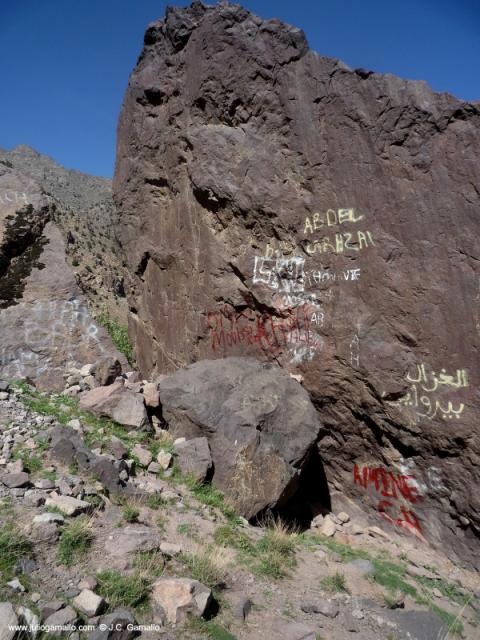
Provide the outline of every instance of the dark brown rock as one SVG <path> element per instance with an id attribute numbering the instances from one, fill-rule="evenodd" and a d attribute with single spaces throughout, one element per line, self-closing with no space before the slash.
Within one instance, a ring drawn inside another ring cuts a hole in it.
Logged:
<path id="1" fill-rule="evenodd" d="M 90 473 L 112 492 L 120 489 L 122 485 L 119 476 L 119 471 L 111 461 L 105 458 L 96 455 L 88 448 L 79 436 L 66 427 L 58 426 L 53 430 L 51 444 L 51 454 L 54 459 L 60 461 L 63 465 L 68 466 L 73 464 L 81 469 Z"/>
<path id="2" fill-rule="evenodd" d="M 122 367 L 120 362 L 117 358 L 111 357 L 104 357 L 96 362 L 93 368 L 93 373 L 96 383 L 100 386 L 106 386 L 112 384 L 122 372 Z"/>
<path id="3" fill-rule="evenodd" d="M 194 443 L 203 436 L 208 438 L 214 467 L 213 484 L 225 491 L 240 513 L 250 519 L 267 509 L 280 510 L 291 502 L 300 510 L 302 506 L 302 471 L 306 472 L 320 429 L 316 412 L 305 390 L 283 370 L 275 365 L 263 364 L 252 358 L 227 358 L 223 360 L 201 361 L 160 381 L 160 394 L 164 417 L 178 435 L 194 439 L 179 446 L 181 458 L 183 447 L 186 455 L 183 463 L 188 473 L 190 463 L 194 471 Z M 321 463 L 319 462 L 317 481 L 321 492 Z M 206 457 L 203 446 L 198 448 L 202 458 Z"/>
<path id="4" fill-rule="evenodd" d="M 207 437 L 201 437 L 184 441 L 175 445 L 175 450 L 177 462 L 180 469 L 183 474 L 192 476 L 197 482 L 202 483 L 208 478 L 212 470 L 212 460 Z"/>
<path id="5" fill-rule="evenodd" d="M 80 400 L 80 407 L 90 412 L 99 417 L 107 417 L 130 429 L 134 429 L 149 430 L 150 425 L 142 394 L 133 392 L 125 388 L 122 382 L 115 382 L 114 384 L 107 386 L 95 388 L 83 394 Z"/>
<path id="6" fill-rule="evenodd" d="M 0 477 L 1 482 L 8 487 L 12 489 L 16 488 L 27 487 L 30 483 L 30 477 L 28 473 L 24 472 L 18 472 L 16 473 L 11 473 L 5 474 Z"/>
<path id="7" fill-rule="evenodd" d="M 134 628 L 137 626 L 135 618 L 131 612 L 125 609 L 117 609 L 112 613 L 102 616 L 96 629 L 88 636 L 89 640 L 130 640 L 138 636 L 140 632 Z"/>
<path id="8" fill-rule="evenodd" d="M 275 20 L 263 21 L 238 6 L 193 4 L 190 8 L 168 10 L 165 18 L 148 27 L 144 49 L 129 82 L 119 123 L 118 152 L 114 189 L 120 216 L 119 235 L 131 282 L 129 289 L 130 329 L 142 375 L 164 373 L 201 359 L 241 355 L 271 360 L 302 376 L 324 423 L 319 445 L 332 484 L 334 508 L 340 495 L 352 496 L 379 524 L 430 540 L 474 561 L 480 529 L 480 493 L 473 489 L 480 481 L 478 330 L 480 134 L 480 107 L 433 91 L 423 82 L 405 81 L 390 75 L 352 71 L 343 64 L 310 51 L 302 32 Z"/>

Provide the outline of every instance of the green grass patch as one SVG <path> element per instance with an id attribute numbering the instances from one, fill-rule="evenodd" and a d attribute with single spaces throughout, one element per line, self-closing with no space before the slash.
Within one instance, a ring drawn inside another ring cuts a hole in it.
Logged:
<path id="1" fill-rule="evenodd" d="M 295 552 L 298 536 L 296 532 L 292 532 L 280 521 L 271 520 L 266 523 L 267 527 L 262 537 L 258 541 L 256 546 L 257 554 L 256 561 L 250 565 L 251 571 L 258 576 L 279 579 L 284 577 L 288 574 L 288 570 L 292 568 L 296 565 Z"/>
<path id="2" fill-rule="evenodd" d="M 57 560 L 59 564 L 71 566 L 87 553 L 93 540 L 92 533 L 90 529 L 88 518 L 78 518 L 69 522 L 64 528 L 60 537 L 57 548 Z"/>
<path id="3" fill-rule="evenodd" d="M 233 548 L 243 553 L 251 555 L 255 555 L 256 551 L 256 547 L 250 538 L 245 532 L 236 530 L 230 523 L 217 528 L 214 534 L 215 543 L 221 546 Z"/>
<path id="4" fill-rule="evenodd" d="M 216 508 L 231 522 L 238 525 L 241 521 L 240 518 L 236 515 L 232 507 L 227 504 L 223 492 L 209 484 L 200 484 L 191 478 L 187 477 L 184 481 L 186 485 L 190 490 L 195 498 L 202 503 L 212 508 Z"/>
<path id="5" fill-rule="evenodd" d="M 371 579 L 375 582 L 386 588 L 390 592 L 394 593 L 400 591 L 414 598 L 418 598 L 418 593 L 416 588 L 404 579 L 406 575 L 406 570 L 405 566 L 395 563 L 374 558 L 372 561 L 375 571 Z"/>
<path id="6" fill-rule="evenodd" d="M 235 636 L 231 634 L 228 630 L 223 627 L 216 621 L 210 620 L 208 621 L 201 618 L 192 617 L 189 618 L 188 625 L 188 629 L 195 632 L 204 634 L 205 637 L 211 640 L 237 640 Z"/>
<path id="7" fill-rule="evenodd" d="M 462 605 L 469 602 L 470 597 L 462 593 L 458 586 L 440 578 L 436 579 L 432 579 L 424 577 L 415 577 L 416 582 L 429 590 L 435 588 L 439 589 L 442 594 L 452 602 L 458 604 Z"/>
<path id="8" fill-rule="evenodd" d="M 257 546 L 260 551 L 266 553 L 277 553 L 281 556 L 287 559 L 294 557 L 295 549 L 295 534 L 290 534 L 287 529 L 271 528 L 272 529 L 267 529 L 262 537 L 258 542 Z"/>
<path id="9" fill-rule="evenodd" d="M 193 524 L 188 523 L 182 523 L 178 525 L 176 530 L 178 534 L 179 534 L 183 536 L 192 538 L 195 537 L 195 533 Z"/>
<path id="10" fill-rule="evenodd" d="M 147 576 L 142 572 L 138 571 L 132 574 L 127 575 L 116 570 L 108 570 L 98 573 L 96 576 L 98 584 L 96 592 L 104 598 L 109 604 L 109 608 L 112 610 L 118 607 L 136 608 L 147 603 L 149 598 L 150 582 Z"/>
<path id="11" fill-rule="evenodd" d="M 298 538 L 297 534 L 291 532 L 279 522 L 270 522 L 261 538 L 255 543 L 246 532 L 237 529 L 230 523 L 218 527 L 213 535 L 216 545 L 235 549 L 238 553 L 237 557 L 241 564 L 245 565 L 255 576 L 276 579 L 280 579 L 286 576 L 289 570 L 296 565 L 295 552 Z"/>
<path id="12" fill-rule="evenodd" d="M 0 572 L 2 577 L 2 581 L 6 582 L 14 577 L 14 568 L 17 562 L 22 558 L 34 556 L 31 544 L 27 538 L 23 535 L 15 524 L 11 523 L 6 523 L 0 529 Z"/>
<path id="13" fill-rule="evenodd" d="M 139 552 L 135 555 L 134 564 L 134 568 L 142 575 L 150 579 L 159 577 L 164 574 L 165 563 L 163 555 L 161 553 L 154 551 L 149 552 Z"/>
<path id="14" fill-rule="evenodd" d="M 337 571 L 334 575 L 329 576 L 325 576 L 321 581 L 321 585 L 323 589 L 332 593 L 340 593 L 344 592 L 346 593 L 349 591 L 346 583 L 346 579 L 343 573 Z"/>
<path id="15" fill-rule="evenodd" d="M 145 506 L 151 509 L 157 510 L 158 509 L 165 506 L 166 502 L 164 498 L 159 494 L 152 494 L 147 497 L 144 502 Z"/>
<path id="16" fill-rule="evenodd" d="M 217 589 L 224 583 L 226 575 L 226 571 L 224 566 L 219 561 L 211 547 L 207 547 L 199 553 L 180 553 L 177 559 L 187 570 L 188 576 L 201 582 L 212 589 Z"/>
<path id="17" fill-rule="evenodd" d="M 460 635 L 464 632 L 464 626 L 459 617 L 446 611 L 440 607 L 430 602 L 430 609 L 435 612 L 438 616 L 448 627 L 449 634 Z"/>
<path id="18" fill-rule="evenodd" d="M 123 509 L 122 512 L 122 516 L 124 520 L 128 523 L 132 523 L 136 522 L 140 514 L 140 512 L 136 507 L 127 504 Z"/>
<path id="19" fill-rule="evenodd" d="M 321 545 L 334 553 L 338 553 L 342 558 L 343 562 L 347 562 L 356 559 L 370 559 L 370 554 L 364 550 L 356 549 L 321 535 L 305 532 L 298 535 L 299 541 L 309 548 L 313 547 L 317 545 Z"/>
<path id="20" fill-rule="evenodd" d="M 33 474 L 39 472 L 42 468 L 42 460 L 33 451 L 29 449 L 24 446 L 16 446 L 12 452 L 12 460 L 22 460 L 24 469 Z"/>
<path id="21" fill-rule="evenodd" d="M 253 574 L 259 577 L 263 577 L 275 579 L 280 579 L 286 577 L 288 565 L 283 557 L 276 553 L 263 553 L 258 559 L 250 568 Z"/>
<path id="22" fill-rule="evenodd" d="M 127 359 L 130 365 L 133 366 L 134 364 L 133 346 L 128 335 L 128 329 L 109 316 L 106 312 L 101 312 L 96 318 L 97 322 L 106 329 L 112 339 L 113 342 L 116 347 Z"/>

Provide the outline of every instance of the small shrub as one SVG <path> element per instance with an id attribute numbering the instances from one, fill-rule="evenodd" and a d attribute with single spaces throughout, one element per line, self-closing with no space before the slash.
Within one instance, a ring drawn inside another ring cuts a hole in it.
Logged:
<path id="1" fill-rule="evenodd" d="M 277 579 L 285 576 L 288 568 L 294 567 L 296 563 L 295 556 L 295 548 L 297 540 L 297 532 L 283 524 L 280 520 L 269 519 L 265 522 L 269 527 L 257 544 L 257 549 L 260 553 L 258 563 L 251 569 L 255 574 Z"/>
<path id="2" fill-rule="evenodd" d="M 321 586 L 327 591 L 332 592 L 348 592 L 346 581 L 344 574 L 340 572 L 337 572 L 333 575 L 324 577 L 321 582 Z"/>
<path id="3" fill-rule="evenodd" d="M 136 554 L 134 561 L 134 567 L 139 573 L 149 579 L 156 577 L 160 577 L 164 572 L 165 564 L 164 558 L 162 554 L 158 552 L 153 551 L 151 552 L 140 552 Z"/>
<path id="4" fill-rule="evenodd" d="M 224 583 L 226 575 L 225 567 L 220 556 L 214 552 L 211 548 L 207 548 L 197 553 L 183 553 L 178 556 L 179 561 L 187 568 L 190 576 L 213 589 L 217 588 Z"/>
<path id="5" fill-rule="evenodd" d="M 68 523 L 63 530 L 57 548 L 57 559 L 59 563 L 68 566 L 72 566 L 81 556 L 85 555 L 91 545 L 93 538 L 90 528 L 90 523 L 88 519 L 84 518 L 79 518 Z"/>
<path id="6" fill-rule="evenodd" d="M 17 447 L 13 452 L 11 457 L 15 460 L 22 460 L 24 468 L 31 473 L 36 473 L 42 469 L 42 462 L 40 458 L 29 450 L 24 447 Z"/>
<path id="7" fill-rule="evenodd" d="M 139 514 L 140 516 L 140 512 L 138 509 L 131 505 L 126 505 L 123 510 L 122 512 L 122 516 L 124 520 L 128 523 L 133 523 L 137 521 Z"/>
<path id="8" fill-rule="evenodd" d="M 258 548 L 262 551 L 277 554 L 287 559 L 293 558 L 295 551 L 295 545 L 297 537 L 297 531 L 288 527 L 280 520 L 272 520 L 267 523 L 269 527 L 258 543 Z"/>
<path id="9" fill-rule="evenodd" d="M 255 575 L 277 579 L 283 578 L 287 575 L 286 570 L 287 566 L 284 557 L 277 553 L 272 552 L 270 553 L 263 553 L 256 564 L 252 567 L 252 571 Z"/>
<path id="10" fill-rule="evenodd" d="M 151 509 L 158 509 L 166 504 L 165 499 L 160 495 L 162 494 L 152 494 L 145 499 L 145 506 L 146 506 Z"/>
<path id="11" fill-rule="evenodd" d="M 383 595 L 385 604 L 387 608 L 392 609 L 396 609 L 403 606 L 402 601 L 402 597 L 397 593 L 386 593 Z"/>

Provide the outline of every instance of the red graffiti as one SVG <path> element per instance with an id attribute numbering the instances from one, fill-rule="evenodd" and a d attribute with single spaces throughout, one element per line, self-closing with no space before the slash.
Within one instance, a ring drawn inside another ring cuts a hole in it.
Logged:
<path id="1" fill-rule="evenodd" d="M 284 311 L 285 316 L 274 316 L 267 313 L 260 314 L 249 308 L 238 312 L 226 305 L 222 310 L 214 312 L 210 311 L 207 315 L 207 323 L 211 336 L 211 347 L 213 351 L 225 351 L 229 348 L 239 344 L 256 345 L 264 351 L 274 352 L 288 346 L 303 344 L 315 347 L 318 343 L 318 338 L 314 332 L 310 331 L 310 319 L 311 311 L 307 303 Z"/>
<path id="2" fill-rule="evenodd" d="M 419 492 L 419 486 L 414 476 L 396 473 L 387 470 L 381 467 L 369 467 L 365 465 L 361 467 L 355 464 L 353 471 L 354 484 L 359 485 L 367 490 L 369 486 L 373 486 L 376 492 L 388 500 L 383 499 L 378 502 L 377 508 L 381 516 L 389 522 L 402 527 L 418 536 L 423 538 L 420 522 L 414 512 L 403 504 L 398 505 L 395 501 L 402 500 L 415 504 L 423 499 Z"/>
<path id="3" fill-rule="evenodd" d="M 418 485 L 414 476 L 412 475 L 396 474 L 381 467 L 371 468 L 364 465 L 361 475 L 357 464 L 354 467 L 354 483 L 359 484 L 366 489 L 369 483 L 373 483 L 377 492 L 381 489 L 381 496 L 391 498 L 396 500 L 399 498 L 399 494 L 409 502 L 413 504 L 422 499 L 418 491 Z"/>

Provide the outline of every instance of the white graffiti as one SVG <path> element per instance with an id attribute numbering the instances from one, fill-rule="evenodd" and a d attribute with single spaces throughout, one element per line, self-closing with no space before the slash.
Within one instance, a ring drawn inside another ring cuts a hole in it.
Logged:
<path id="1" fill-rule="evenodd" d="M 361 273 L 361 268 L 356 268 L 354 269 L 348 269 L 338 274 L 334 272 L 318 270 L 314 270 L 305 272 L 305 279 L 309 286 L 316 286 L 327 283 L 328 284 L 332 283 L 338 280 L 343 281 L 355 281 L 360 279 Z"/>
<path id="2" fill-rule="evenodd" d="M 405 475 L 410 475 L 409 482 L 422 494 L 442 492 L 448 492 L 447 488 L 443 482 L 441 470 L 435 466 L 429 466 L 426 470 L 426 482 L 417 481 L 416 479 L 420 474 L 413 459 L 404 460 L 404 458 L 400 458 L 399 471 Z M 416 477 L 413 476 L 414 473 Z"/>
<path id="3" fill-rule="evenodd" d="M 65 301 L 41 301 L 36 303 L 27 311 L 23 310 L 24 318 L 19 318 L 16 340 L 18 346 L 0 348 L 0 369 L 3 376 L 10 378 L 41 374 L 58 363 L 58 367 L 64 368 L 66 363 L 79 363 L 79 351 L 86 353 L 93 350 L 98 356 L 105 352 L 105 348 L 100 340 L 98 326 L 94 323 L 86 305 L 77 299 Z"/>
<path id="4" fill-rule="evenodd" d="M 316 354 L 322 347 L 322 341 L 317 335 L 314 344 L 308 345 L 308 344 L 299 346 L 291 349 L 292 357 L 289 362 L 296 365 L 300 364 L 305 361 L 310 361 L 314 358 Z"/>
<path id="5" fill-rule="evenodd" d="M 350 361 L 352 367 L 360 367 L 360 342 L 358 334 L 355 334 L 350 344 Z"/>
<path id="6" fill-rule="evenodd" d="M 5 204 L 9 204 L 13 203 L 17 204 L 20 202 L 24 204 L 28 204 L 28 197 L 25 192 L 9 191 L 5 191 L 0 193 L 0 204 L 4 205 Z"/>
<path id="7" fill-rule="evenodd" d="M 253 284 L 264 284 L 270 288 L 281 292 L 292 293 L 304 291 L 304 270 L 305 258 L 300 257 L 282 258 L 268 258 L 264 256 L 255 256 L 254 261 Z"/>

